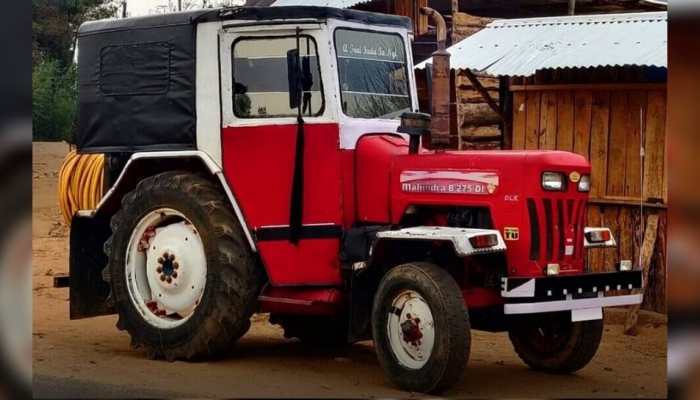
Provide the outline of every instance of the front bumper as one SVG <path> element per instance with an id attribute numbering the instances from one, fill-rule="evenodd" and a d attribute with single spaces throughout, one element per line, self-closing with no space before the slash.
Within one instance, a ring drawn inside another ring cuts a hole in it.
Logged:
<path id="1" fill-rule="evenodd" d="M 641 293 L 605 296 L 608 291 L 642 289 L 642 271 L 625 271 L 608 273 L 593 273 L 576 275 L 527 278 L 502 278 L 502 289 L 501 294 L 506 300 L 504 307 L 504 314 L 528 314 L 567 311 L 572 311 L 573 320 L 592 319 L 602 314 L 598 311 L 604 307 L 639 304 L 644 300 Z"/>

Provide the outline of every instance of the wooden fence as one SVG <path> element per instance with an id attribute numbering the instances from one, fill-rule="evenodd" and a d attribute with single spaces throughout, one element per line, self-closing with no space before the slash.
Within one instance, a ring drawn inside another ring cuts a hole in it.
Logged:
<path id="1" fill-rule="evenodd" d="M 656 249 L 651 265 L 649 286 L 645 300 L 645 308 L 665 313 L 666 305 L 666 215 L 667 193 L 666 142 L 666 84 L 646 84 L 577 84 L 511 85 L 513 118 L 510 140 L 514 149 L 557 149 L 571 151 L 584 155 L 592 164 L 591 204 L 588 211 L 588 226 L 610 226 L 618 242 L 618 248 L 590 251 L 588 259 L 589 269 L 596 271 L 610 271 L 620 259 L 637 259 L 644 229 L 640 211 L 640 198 L 644 203 L 644 215 L 657 212 L 660 217 Z"/>

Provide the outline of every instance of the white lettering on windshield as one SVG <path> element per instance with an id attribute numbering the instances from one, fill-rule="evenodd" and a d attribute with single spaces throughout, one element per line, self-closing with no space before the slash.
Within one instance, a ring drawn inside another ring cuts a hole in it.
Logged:
<path id="1" fill-rule="evenodd" d="M 399 54 L 397 49 L 393 48 L 373 47 L 369 47 L 365 45 L 361 46 L 355 44 L 349 43 L 344 43 L 342 46 L 343 53 L 356 55 L 359 56 L 372 56 L 380 58 L 395 60 L 399 58 Z"/>

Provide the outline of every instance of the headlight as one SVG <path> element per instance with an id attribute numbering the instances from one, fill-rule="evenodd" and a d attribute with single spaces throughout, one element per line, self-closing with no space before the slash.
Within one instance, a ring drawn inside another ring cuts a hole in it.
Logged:
<path id="1" fill-rule="evenodd" d="M 591 183 L 590 176 L 588 175 L 583 175 L 580 179 L 578 185 L 578 191 L 583 192 L 588 192 L 590 191 Z"/>
<path id="2" fill-rule="evenodd" d="M 564 174 L 557 172 L 544 172 L 542 175 L 542 189 L 550 191 L 565 191 L 565 179 Z"/>

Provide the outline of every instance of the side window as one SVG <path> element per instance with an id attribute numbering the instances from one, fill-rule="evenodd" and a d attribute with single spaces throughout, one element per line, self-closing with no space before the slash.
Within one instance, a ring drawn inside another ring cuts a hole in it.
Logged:
<path id="1" fill-rule="evenodd" d="M 297 115 L 297 109 L 290 108 L 289 95 L 289 86 L 287 70 L 287 51 L 297 48 L 296 37 L 254 38 L 244 38 L 236 40 L 233 44 L 232 55 L 233 77 L 233 113 L 239 118 L 289 117 Z M 323 113 L 324 102 L 316 42 L 311 37 L 302 35 L 299 46 L 302 67 L 310 78 L 303 81 L 302 113 L 306 116 L 317 116 Z"/>

